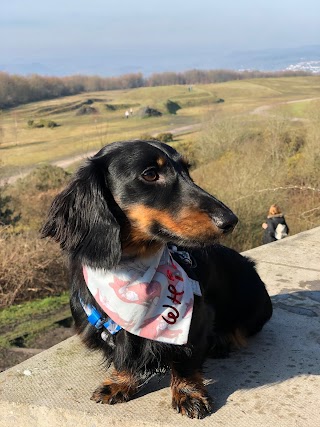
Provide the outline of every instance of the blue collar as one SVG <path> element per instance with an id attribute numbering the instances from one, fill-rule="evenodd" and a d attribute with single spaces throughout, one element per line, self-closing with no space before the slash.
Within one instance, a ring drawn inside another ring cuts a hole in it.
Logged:
<path id="1" fill-rule="evenodd" d="M 94 326 L 98 330 L 102 329 L 101 338 L 105 341 L 107 340 L 107 336 L 106 329 L 111 335 L 115 334 L 122 329 L 119 325 L 115 323 L 112 319 L 104 317 L 102 315 L 95 307 L 89 304 L 85 304 L 81 297 L 79 291 L 79 300 L 88 318 L 88 322 Z"/>

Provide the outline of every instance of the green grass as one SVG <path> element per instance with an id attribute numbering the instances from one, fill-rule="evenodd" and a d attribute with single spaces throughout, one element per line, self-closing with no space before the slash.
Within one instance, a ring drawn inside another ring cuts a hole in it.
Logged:
<path id="1" fill-rule="evenodd" d="M 69 299 L 68 293 L 63 293 L 62 295 L 53 297 L 48 297 L 40 300 L 36 300 L 24 303 L 25 304 L 15 305 L 0 311 L 0 328 L 4 325 L 23 322 L 26 318 L 31 317 L 48 312 L 48 311 L 57 310 L 63 306 L 68 303 Z"/>
<path id="2" fill-rule="evenodd" d="M 45 329 L 51 328 L 55 322 L 64 319 L 69 316 L 71 316 L 69 306 L 69 294 L 65 292 L 59 296 L 49 297 L 20 304 L 11 306 L 0 311 L 0 347 L 9 347 L 14 340 L 20 337 L 26 337 L 30 340 L 38 333 Z"/>

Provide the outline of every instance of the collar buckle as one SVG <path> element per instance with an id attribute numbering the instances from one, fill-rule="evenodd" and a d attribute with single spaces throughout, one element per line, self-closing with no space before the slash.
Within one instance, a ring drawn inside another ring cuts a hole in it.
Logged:
<path id="1" fill-rule="evenodd" d="M 106 342 L 108 335 L 105 330 L 109 331 L 109 334 L 113 335 L 120 331 L 123 328 L 111 319 L 108 320 L 102 316 L 100 312 L 93 306 L 89 304 L 85 304 L 81 297 L 79 291 L 79 300 L 87 316 L 88 322 L 92 325 L 98 330 L 103 329 L 101 333 L 101 338 Z"/>

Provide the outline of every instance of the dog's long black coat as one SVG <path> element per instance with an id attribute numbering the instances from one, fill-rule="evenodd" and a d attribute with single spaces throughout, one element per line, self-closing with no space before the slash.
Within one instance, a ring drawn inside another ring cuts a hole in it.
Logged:
<path id="1" fill-rule="evenodd" d="M 109 144 L 81 167 L 67 188 L 56 197 L 51 207 L 47 221 L 41 235 L 53 237 L 69 255 L 71 278 L 71 308 L 77 331 L 88 348 L 102 350 L 107 364 L 114 363 L 114 372 L 93 394 L 93 400 L 110 404 L 128 400 L 137 390 L 145 375 L 172 369 L 172 404 L 178 411 L 192 418 L 205 416 L 211 409 L 211 400 L 204 387 L 201 372 L 202 364 L 207 356 L 226 355 L 232 345 L 259 331 L 272 314 L 272 304 L 263 283 L 255 270 L 254 263 L 236 252 L 217 243 L 219 236 L 232 230 L 238 219 L 226 206 L 194 184 L 189 175 L 187 162 L 171 147 L 156 141 L 127 141 Z M 168 242 L 187 248 L 195 261 L 196 267 L 191 268 L 177 260 L 190 276 L 200 281 L 203 297 L 196 296 L 188 342 L 185 346 L 165 344 L 135 336 L 123 330 L 103 341 L 100 332 L 90 324 L 79 300 L 79 294 L 85 302 L 100 309 L 88 290 L 83 277 L 82 264 L 107 269 L 116 266 L 121 259 L 143 256 L 157 251 Z"/>

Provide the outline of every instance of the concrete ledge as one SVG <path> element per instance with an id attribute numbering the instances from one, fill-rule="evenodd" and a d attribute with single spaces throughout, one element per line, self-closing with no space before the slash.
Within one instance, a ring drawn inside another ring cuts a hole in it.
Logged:
<path id="1" fill-rule="evenodd" d="M 154 378 L 135 399 L 127 403 L 113 406 L 99 405 L 90 400 L 91 392 L 103 379 L 105 375 L 99 354 L 87 351 L 80 343 L 77 337 L 71 338 L 0 374 L 0 427 L 10 425 L 27 427 L 44 426 L 78 427 L 119 426 L 212 426 L 249 426 L 314 427 L 320 425 L 319 395 L 320 385 L 320 227 L 292 237 L 245 252 L 258 262 L 258 270 L 272 296 L 274 305 L 274 316 L 258 336 L 250 340 L 249 347 L 235 353 L 228 359 L 209 361 L 206 365 L 206 376 L 210 382 L 208 389 L 215 401 L 215 413 L 203 420 L 190 420 L 174 412 L 171 408 L 171 399 L 168 376 L 160 381 Z"/>

